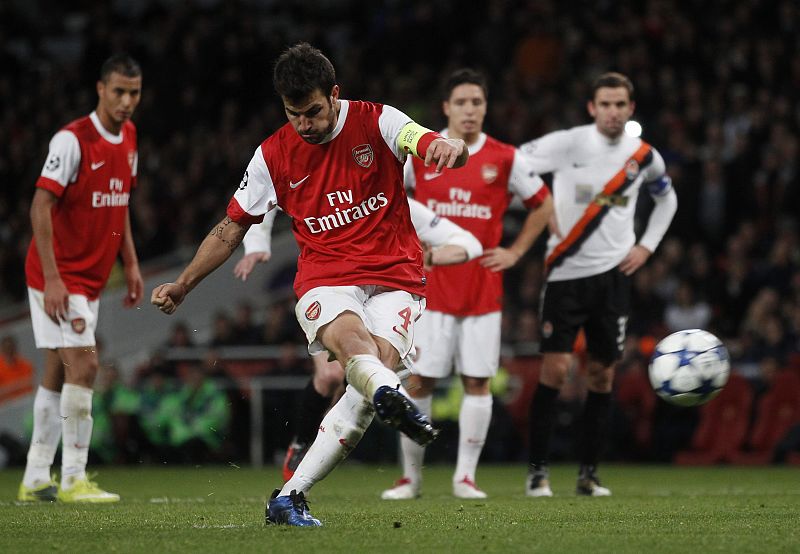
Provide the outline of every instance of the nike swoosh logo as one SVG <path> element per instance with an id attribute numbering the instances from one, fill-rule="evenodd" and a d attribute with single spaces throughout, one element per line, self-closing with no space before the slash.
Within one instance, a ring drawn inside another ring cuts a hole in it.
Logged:
<path id="1" fill-rule="evenodd" d="M 91 164 L 91 170 L 94 171 L 100 168 L 101 167 L 105 164 L 105 161 L 100 161 L 102 162 L 92 163 Z"/>
<path id="2" fill-rule="evenodd" d="M 298 187 L 305 181 L 310 177 L 310 174 L 305 177 L 299 181 L 295 183 L 290 181 L 289 185 L 291 189 L 294 189 Z"/>
<path id="3" fill-rule="evenodd" d="M 444 173 L 438 172 L 440 173 L 432 172 L 428 172 L 423 174 L 423 176 L 424 180 L 428 181 L 436 178 L 441 176 Z"/>
<path id="4" fill-rule="evenodd" d="M 580 168 L 587 167 L 588 164 L 586 163 L 574 163 L 572 164 L 574 168 Z"/>

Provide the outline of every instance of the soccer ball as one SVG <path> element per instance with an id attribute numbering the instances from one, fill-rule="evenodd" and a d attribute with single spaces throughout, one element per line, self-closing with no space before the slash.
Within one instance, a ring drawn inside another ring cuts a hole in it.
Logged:
<path id="1" fill-rule="evenodd" d="M 659 396 L 668 402 L 680 406 L 696 406 L 704 403 L 717 396 L 728 380 L 730 371 L 729 355 L 727 350 L 719 339 L 709 332 L 697 328 L 676 332 L 664 338 L 657 344 L 649 366 L 649 376 L 652 387 Z"/>

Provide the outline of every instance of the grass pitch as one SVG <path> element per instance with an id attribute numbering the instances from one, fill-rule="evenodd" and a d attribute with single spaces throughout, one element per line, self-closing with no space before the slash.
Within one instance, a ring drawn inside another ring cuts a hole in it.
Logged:
<path id="1" fill-rule="evenodd" d="M 323 528 L 301 529 L 263 525 L 266 496 L 280 480 L 278 469 L 254 470 L 232 466 L 103 468 L 97 479 L 101 486 L 122 494 L 122 502 L 115 505 L 19 505 L 13 501 L 22 473 L 17 470 L 0 471 L 0 552 L 191 552 L 349 552 L 399 552 L 407 554 L 422 552 L 749 552 L 797 552 L 800 547 L 800 471 L 796 468 L 699 468 L 644 466 L 603 466 L 601 476 L 615 495 L 609 498 L 575 498 L 575 466 L 559 466 L 552 471 L 553 499 L 527 499 L 523 493 L 524 470 L 523 466 L 480 466 L 477 480 L 491 497 L 484 501 L 466 501 L 453 498 L 450 490 L 451 466 L 426 468 L 423 497 L 415 501 L 381 501 L 378 494 L 398 475 L 395 467 L 345 465 L 311 491 L 311 512 L 323 521 Z"/>

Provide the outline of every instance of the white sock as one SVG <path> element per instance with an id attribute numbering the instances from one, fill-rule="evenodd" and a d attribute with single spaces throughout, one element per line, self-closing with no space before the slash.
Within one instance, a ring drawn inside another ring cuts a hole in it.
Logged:
<path id="1" fill-rule="evenodd" d="M 422 470 L 424 459 L 425 447 L 418 444 L 400 432 L 400 445 L 403 473 L 403 477 L 410 479 L 413 486 L 418 488 L 421 484 L 422 478 Z M 430 416 L 432 411 L 432 396 L 429 396 L 412 399 L 416 404 L 420 412 L 426 415 Z"/>
<path id="2" fill-rule="evenodd" d="M 454 482 L 459 482 L 466 478 L 474 482 L 476 469 L 480 455 L 484 445 L 491 419 L 492 411 L 492 395 L 471 395 L 465 394 L 463 398 L 459 416 L 459 443 L 456 468 L 453 478 Z"/>
<path id="3" fill-rule="evenodd" d="M 345 369 L 347 381 L 352 386 L 363 396 L 371 402 L 376 391 L 380 386 L 387 385 L 395 388 L 399 386 L 400 380 L 396 373 L 382 364 L 382 362 L 374 355 L 355 355 L 348 360 Z"/>
<path id="4" fill-rule="evenodd" d="M 61 393 L 40 386 L 36 392 L 33 409 L 34 419 L 32 438 L 27 457 L 27 463 L 22 483 L 27 487 L 32 488 L 51 481 L 50 471 L 61 436 L 62 426 L 62 420 L 60 416 L 60 405 Z"/>
<path id="5" fill-rule="evenodd" d="M 71 384 L 64 384 L 61 397 L 61 414 L 63 419 L 62 466 L 61 487 L 65 489 L 71 488 L 73 481 L 86 478 L 86 467 L 93 422 L 91 414 L 93 390 L 88 388 Z"/>
<path id="6" fill-rule="evenodd" d="M 316 438 L 290 480 L 285 483 L 279 496 L 289 495 L 292 490 L 306 493 L 317 482 L 325 478 L 349 453 L 359 442 L 374 416 L 374 409 L 371 402 L 358 393 L 352 385 L 348 385 L 344 395 L 331 409 L 323 420 Z"/>

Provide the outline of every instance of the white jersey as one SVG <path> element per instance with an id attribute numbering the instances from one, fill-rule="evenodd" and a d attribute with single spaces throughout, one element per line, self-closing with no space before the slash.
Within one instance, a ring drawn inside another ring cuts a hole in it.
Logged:
<path id="1" fill-rule="evenodd" d="M 677 207 L 677 199 L 669 178 L 665 173 L 665 164 L 659 153 L 640 139 L 624 135 L 614 141 L 601 134 L 594 123 L 548 134 L 536 140 L 524 144 L 519 148 L 529 159 L 538 174 L 553 173 L 553 189 L 555 216 L 561 237 L 551 233 L 547 247 L 548 281 L 557 281 L 587 277 L 605 272 L 616 266 L 624 259 L 636 242 L 633 223 L 637 197 L 643 183 L 657 204 L 639 244 L 653 253 L 665 233 Z"/>
<path id="2" fill-rule="evenodd" d="M 468 261 L 482 255 L 482 246 L 475 236 L 452 222 L 437 215 L 431 210 L 422 204 L 408 197 L 412 223 L 420 240 L 434 247 L 439 247 L 449 245 L 461 246 L 467 252 Z M 243 240 L 245 255 L 256 252 L 262 252 L 271 253 L 271 232 L 275 215 L 278 210 L 270 210 L 260 224 L 252 225 L 246 234 Z"/>

